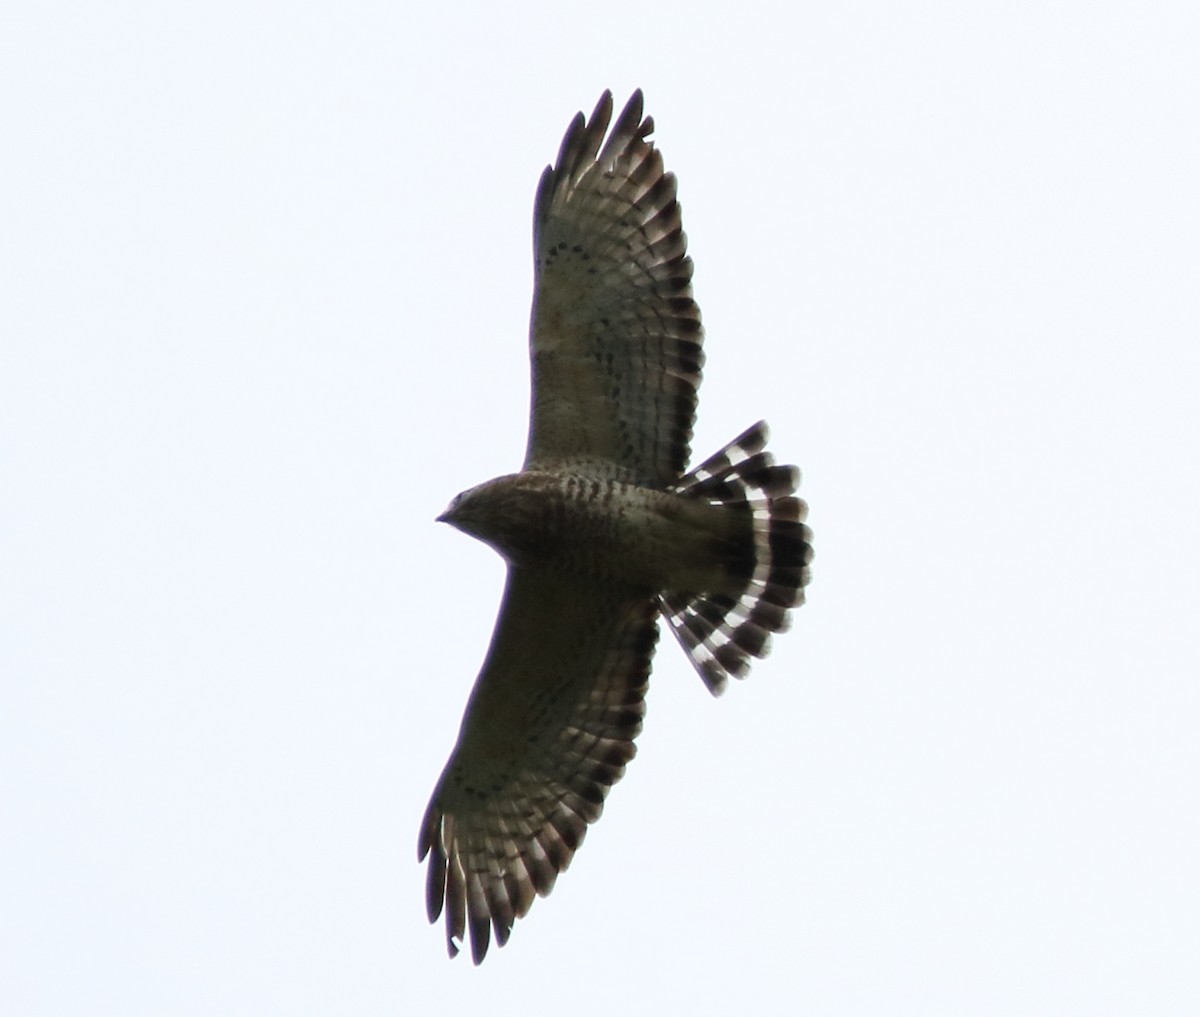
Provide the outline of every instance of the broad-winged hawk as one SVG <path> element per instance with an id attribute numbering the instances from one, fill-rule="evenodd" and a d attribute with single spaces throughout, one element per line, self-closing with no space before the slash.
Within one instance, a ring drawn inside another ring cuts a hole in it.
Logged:
<path id="1" fill-rule="evenodd" d="M 482 960 L 493 932 L 499 945 L 568 864 L 635 750 L 661 613 L 713 694 L 768 652 L 770 634 L 786 628 L 788 609 L 802 602 L 812 550 L 795 466 L 776 466 L 765 448 L 767 427 L 760 422 L 689 473 L 686 469 L 704 353 L 674 176 L 664 171 L 638 91 L 633 94 L 609 134 L 613 97 L 605 91 L 589 120 L 577 114 L 537 189 L 534 218 L 535 286 L 531 326 L 532 414 L 523 469 L 458 494 L 440 519 L 492 545 L 508 562 L 507 584 L 489 651 L 468 702 L 459 736 L 420 827 L 419 856 L 429 856 L 427 902 L 431 922 L 444 912 L 451 957 L 469 933 L 474 961 Z"/>

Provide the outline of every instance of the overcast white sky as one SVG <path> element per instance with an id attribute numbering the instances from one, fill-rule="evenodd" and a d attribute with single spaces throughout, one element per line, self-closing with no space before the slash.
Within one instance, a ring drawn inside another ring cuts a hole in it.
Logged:
<path id="1" fill-rule="evenodd" d="M 17 3 L 0 18 L 0 996 L 16 1015 L 512 1014 L 797 1013 L 820 1015 L 1190 1015 L 1200 1012 L 1200 648 L 1200 295 L 1200 16 L 1194 3 L 476 4 L 337 3 Z M 445 959 L 441 930 L 426 925 L 415 833 L 489 638 L 503 577 L 498 557 L 432 519 L 457 490 L 519 466 L 526 434 L 531 197 L 570 117 L 611 86 L 619 102 L 641 85 L 669 168 L 677 172 L 709 342 L 694 451 L 701 457 L 764 416 L 778 455 L 803 467 L 818 551 L 808 606 L 749 680 L 712 701 L 671 640 L 661 643 L 639 755 L 569 872 L 480 969 Z"/>

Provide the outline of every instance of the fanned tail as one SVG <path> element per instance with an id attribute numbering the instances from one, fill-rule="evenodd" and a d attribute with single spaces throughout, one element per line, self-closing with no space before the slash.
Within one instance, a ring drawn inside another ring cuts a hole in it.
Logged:
<path id="1" fill-rule="evenodd" d="M 723 693 L 729 676 L 741 679 L 748 673 L 751 658 L 764 658 L 770 650 L 770 633 L 785 631 L 789 623 L 788 610 L 803 603 L 812 555 L 812 532 L 805 524 L 807 505 L 794 494 L 801 478 L 796 466 L 777 466 L 765 447 L 768 435 L 767 423 L 760 421 L 680 479 L 673 489 L 679 493 L 750 513 L 752 524 L 752 552 L 746 555 L 745 584 L 740 594 L 663 594 L 660 599 L 661 610 L 697 671 L 714 696 Z"/>

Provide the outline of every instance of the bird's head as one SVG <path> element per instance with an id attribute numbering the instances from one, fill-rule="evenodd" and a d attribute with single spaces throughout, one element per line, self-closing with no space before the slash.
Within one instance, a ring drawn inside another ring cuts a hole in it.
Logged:
<path id="1" fill-rule="evenodd" d="M 468 490 L 455 495 L 444 510 L 436 517 L 436 521 L 448 523 L 452 525 L 457 525 L 457 520 L 459 511 L 465 499 L 471 492 Z"/>
<path id="2" fill-rule="evenodd" d="M 447 523 L 465 532 L 475 534 L 472 522 L 480 513 L 481 500 L 480 489 L 488 485 L 479 485 L 459 493 L 453 497 L 445 509 L 436 517 L 436 521 Z"/>
<path id="3" fill-rule="evenodd" d="M 500 477 L 468 489 L 455 496 L 443 512 L 437 517 L 437 521 L 446 523 L 492 546 L 507 556 L 512 547 L 512 542 L 515 535 L 512 531 L 519 526 L 523 515 L 519 497 L 515 492 L 512 477 Z"/>

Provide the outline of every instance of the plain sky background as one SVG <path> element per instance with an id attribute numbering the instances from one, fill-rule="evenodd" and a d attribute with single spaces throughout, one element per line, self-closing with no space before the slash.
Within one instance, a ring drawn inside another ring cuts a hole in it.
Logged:
<path id="1" fill-rule="evenodd" d="M 33 3 L 16 0 L 0 16 L 0 992 L 11 1015 L 567 1014 L 1190 1015 L 1200 1013 L 1200 405 L 1200 16 L 1194 3 L 814 3 L 782 4 Z M 445 959 L 441 929 L 426 925 L 415 834 L 491 632 L 504 568 L 488 548 L 432 521 L 456 491 L 519 466 L 526 438 L 532 193 L 571 116 L 611 86 L 619 104 L 641 85 L 668 167 L 677 172 L 709 354 L 693 451 L 702 457 L 763 416 L 779 457 L 803 466 L 817 553 L 809 603 L 748 681 L 712 701 L 669 637 L 660 645 L 639 753 L 569 872 L 480 969 Z"/>

